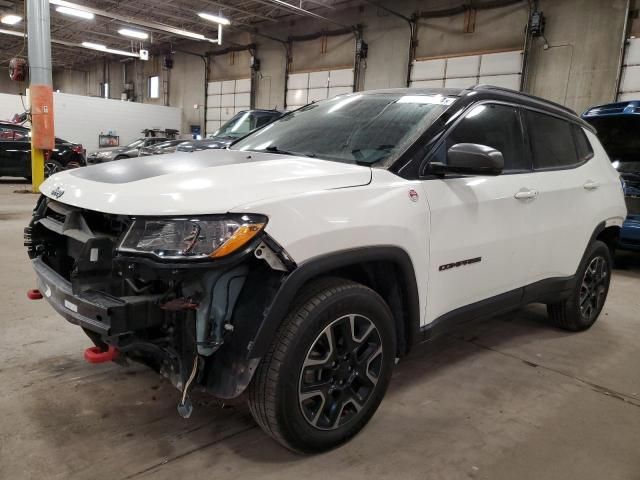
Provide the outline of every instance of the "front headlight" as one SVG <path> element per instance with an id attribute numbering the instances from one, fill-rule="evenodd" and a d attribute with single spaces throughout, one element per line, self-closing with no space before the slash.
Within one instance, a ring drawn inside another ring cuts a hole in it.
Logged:
<path id="1" fill-rule="evenodd" d="M 119 246 L 118 251 L 151 254 L 164 259 L 201 259 L 222 257 L 234 252 L 244 246 L 253 238 L 262 231 L 267 222 L 266 217 L 258 215 L 242 215 L 240 216 L 209 217 L 193 219 L 164 219 L 160 218 L 150 219 L 140 218 L 135 220 Z"/>

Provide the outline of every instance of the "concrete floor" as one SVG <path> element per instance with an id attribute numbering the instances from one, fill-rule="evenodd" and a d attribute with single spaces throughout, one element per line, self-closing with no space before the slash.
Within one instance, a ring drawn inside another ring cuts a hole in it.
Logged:
<path id="1" fill-rule="evenodd" d="M 570 334 L 545 325 L 545 310 L 538 305 L 470 328 L 463 336 L 452 336 L 421 347 L 397 366 L 388 395 L 370 424 L 349 445 L 316 457 L 296 456 L 274 443 L 254 424 L 245 405 L 223 406 L 206 397 L 198 397 L 193 417 L 183 421 L 175 411 L 179 393 L 160 378 L 142 368 L 86 364 L 81 354 L 89 342 L 80 329 L 64 322 L 44 301 L 29 302 L 24 291 L 34 286 L 34 278 L 22 244 L 22 228 L 26 225 L 36 196 L 12 192 L 28 186 L 0 180 L 0 289 L 3 307 L 0 324 L 0 479 L 114 479 L 235 478 L 432 479 L 640 480 L 640 257 L 627 256 L 615 273 L 608 302 L 598 323 L 588 333 Z"/>

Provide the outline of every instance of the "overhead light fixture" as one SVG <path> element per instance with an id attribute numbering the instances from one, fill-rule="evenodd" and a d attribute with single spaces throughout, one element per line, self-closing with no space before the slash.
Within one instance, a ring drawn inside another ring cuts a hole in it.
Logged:
<path id="1" fill-rule="evenodd" d="M 56 11 L 60 13 L 77 17 L 90 20 L 95 18 L 93 13 L 75 9 L 63 6 L 57 6 Z"/>
<path id="2" fill-rule="evenodd" d="M 212 41 L 204 35 L 184 30 L 160 23 L 131 18 L 127 16 L 121 15 L 113 11 L 106 11 L 91 7 L 85 6 L 64 0 L 49 0 L 49 4 L 72 11 L 74 13 L 68 12 L 71 14 L 78 12 L 83 12 L 80 14 L 90 14 L 92 19 L 94 15 L 119 21 L 128 24 L 138 26 L 146 29 L 157 30 L 175 35 L 202 41 Z M 229 20 L 222 17 L 218 17 L 230 24 Z M 221 43 L 219 38 L 212 43 Z"/>
<path id="3" fill-rule="evenodd" d="M 145 32 L 140 31 L 127 28 L 123 28 L 118 30 L 118 33 L 124 36 L 130 37 L 138 39 L 144 40 L 148 39 L 149 35 Z"/>
<path id="4" fill-rule="evenodd" d="M 26 37 L 25 33 L 23 32 L 8 30 L 4 29 L 0 29 L 0 34 L 4 34 L 9 35 L 21 37 Z"/>
<path id="5" fill-rule="evenodd" d="M 119 55 L 132 57 L 139 58 L 140 54 L 123 50 L 113 49 L 109 48 L 104 45 L 92 42 L 82 42 L 82 47 L 93 50 Z"/>
<path id="6" fill-rule="evenodd" d="M 0 22 L 7 25 L 14 25 L 18 23 L 22 20 L 22 17 L 14 14 L 6 14 L 0 18 Z"/>
<path id="7" fill-rule="evenodd" d="M 230 25 L 230 20 L 226 18 L 220 16 L 202 12 L 197 14 L 199 15 L 198 16 L 209 21 L 217 23 L 223 25 Z"/>
<path id="8" fill-rule="evenodd" d="M 104 45 L 91 42 L 82 42 L 82 46 L 91 49 L 104 51 L 108 48 Z"/>
<path id="9" fill-rule="evenodd" d="M 203 40 L 206 38 L 203 34 L 199 34 L 179 29 L 174 29 L 172 28 L 170 33 L 196 39 Z"/>

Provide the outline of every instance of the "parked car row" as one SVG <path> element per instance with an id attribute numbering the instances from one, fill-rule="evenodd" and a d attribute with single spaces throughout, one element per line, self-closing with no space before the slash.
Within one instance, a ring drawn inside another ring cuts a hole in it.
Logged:
<path id="1" fill-rule="evenodd" d="M 0 176 L 23 177 L 31 180 L 31 154 L 30 129 L 24 126 L 9 122 L 0 121 Z M 80 144 L 74 143 L 55 137 L 55 149 L 45 152 L 45 176 L 47 177 L 62 170 L 69 168 L 74 168 L 86 165 L 84 147 Z"/>

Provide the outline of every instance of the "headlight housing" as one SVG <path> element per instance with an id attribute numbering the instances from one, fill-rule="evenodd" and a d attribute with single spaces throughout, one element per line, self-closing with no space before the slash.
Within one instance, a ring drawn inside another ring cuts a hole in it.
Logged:
<path id="1" fill-rule="evenodd" d="M 228 216 L 193 218 L 139 218 L 135 219 L 119 246 L 118 251 L 153 255 L 159 258 L 171 260 L 199 260 L 223 257 L 240 249 L 263 230 L 267 222 L 266 217 L 259 215 L 240 215 L 238 216 Z"/>

